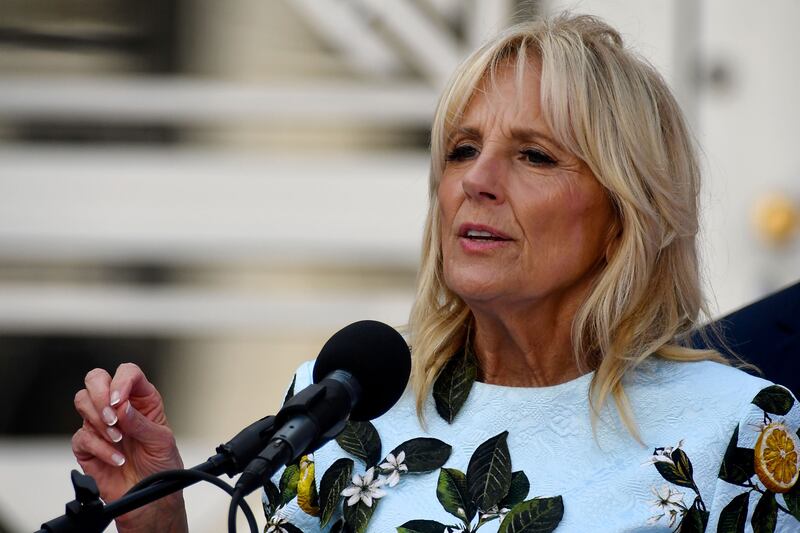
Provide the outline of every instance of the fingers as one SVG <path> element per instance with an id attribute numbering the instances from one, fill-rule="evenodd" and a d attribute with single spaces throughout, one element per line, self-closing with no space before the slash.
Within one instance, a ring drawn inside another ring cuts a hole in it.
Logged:
<path id="1" fill-rule="evenodd" d="M 84 424 L 90 426 L 96 434 L 101 435 L 110 442 L 117 443 L 122 439 L 122 435 L 116 427 L 109 426 L 97 410 L 93 402 L 87 389 L 83 389 L 76 394 L 74 400 L 74 404 L 77 411 L 84 420 Z M 114 416 L 116 423 L 116 413 Z"/>
<path id="2" fill-rule="evenodd" d="M 171 430 L 168 427 L 151 420 L 141 413 L 128 400 L 119 411 L 120 415 L 118 425 L 123 434 L 149 447 L 170 450 L 176 446 L 174 437 Z"/>
<path id="3" fill-rule="evenodd" d="M 125 458 L 116 447 L 98 435 L 91 426 L 85 424 L 73 435 L 72 442 L 72 449 L 76 458 L 84 469 L 86 469 L 86 464 L 96 459 L 111 466 L 122 466 L 125 462 Z"/>
<path id="4" fill-rule="evenodd" d="M 135 363 L 124 363 L 118 367 L 112 380 L 109 385 L 109 404 L 113 407 L 124 404 L 124 402 L 132 398 L 146 398 L 152 396 L 158 396 L 160 402 L 160 397 L 156 389 L 149 381 L 141 369 Z"/>
<path id="5" fill-rule="evenodd" d="M 104 369 L 96 368 L 87 373 L 84 382 L 88 396 L 96 411 L 107 426 L 113 426 L 116 422 L 117 417 L 116 414 L 109 404 L 109 387 L 111 380 L 111 376 Z"/>

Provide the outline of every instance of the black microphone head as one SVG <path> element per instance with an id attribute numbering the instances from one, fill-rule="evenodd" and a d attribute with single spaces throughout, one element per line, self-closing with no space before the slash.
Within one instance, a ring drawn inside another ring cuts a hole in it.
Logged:
<path id="1" fill-rule="evenodd" d="M 408 382 L 411 364 L 409 347 L 401 335 L 393 328 L 381 322 L 365 320 L 350 324 L 333 335 L 324 345 L 316 361 L 313 372 L 314 383 L 318 383 L 335 370 L 344 370 L 353 375 L 363 390 L 362 396 L 351 413 L 351 420 L 369 420 L 380 416 L 390 409 L 400 398 Z"/>

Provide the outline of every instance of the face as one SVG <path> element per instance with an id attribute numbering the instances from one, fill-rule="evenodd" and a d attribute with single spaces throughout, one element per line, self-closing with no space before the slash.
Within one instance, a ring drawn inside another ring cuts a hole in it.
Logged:
<path id="1" fill-rule="evenodd" d="M 471 306 L 486 304 L 533 304 L 554 298 L 582 297 L 601 264 L 614 227 L 614 216 L 610 201 L 593 174 L 583 162 L 556 143 L 542 116 L 540 105 L 540 78 L 538 68 L 533 64 L 525 70 L 520 92 L 517 88 L 515 68 L 509 65 L 498 70 L 494 83 L 486 81 L 478 88 L 447 148 L 447 161 L 438 190 L 444 274 L 446 285 Z"/>

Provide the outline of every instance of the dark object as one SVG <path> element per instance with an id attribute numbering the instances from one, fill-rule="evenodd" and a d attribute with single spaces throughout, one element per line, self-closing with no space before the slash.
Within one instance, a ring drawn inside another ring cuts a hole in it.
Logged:
<path id="1" fill-rule="evenodd" d="M 715 322 L 729 348 L 740 357 L 761 369 L 765 378 L 788 388 L 797 396 L 800 391 L 800 282 L 734 312 L 720 319 Z M 731 355 L 730 351 L 713 337 L 708 344 L 697 338 L 697 344 L 714 348 L 726 355 Z"/>
<path id="2" fill-rule="evenodd" d="M 313 374 L 315 383 L 301 391 L 288 400 L 276 416 L 275 424 L 278 428 L 271 441 L 243 472 L 236 485 L 245 496 L 262 485 L 281 465 L 289 464 L 301 456 L 317 449 L 343 431 L 348 419 L 363 420 L 375 418 L 383 414 L 395 404 L 405 390 L 410 372 L 410 351 L 402 336 L 389 326 L 375 321 L 360 321 L 343 328 L 327 341 L 316 361 Z"/>
<path id="3" fill-rule="evenodd" d="M 405 390 L 410 373 L 410 354 L 408 345 L 398 332 L 385 324 L 376 321 L 364 320 L 352 324 L 339 331 L 327 341 L 321 350 L 314 367 L 313 376 L 314 382 L 318 383 L 336 370 L 343 370 L 351 374 L 363 389 L 363 397 L 368 400 L 357 404 L 351 413 L 351 419 L 361 421 L 370 420 L 380 416 L 393 406 Z"/>

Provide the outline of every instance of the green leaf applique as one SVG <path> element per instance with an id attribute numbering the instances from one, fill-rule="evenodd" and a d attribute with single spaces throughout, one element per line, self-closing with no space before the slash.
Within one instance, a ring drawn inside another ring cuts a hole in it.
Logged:
<path id="1" fill-rule="evenodd" d="M 561 496 L 547 498 L 535 498 L 518 504 L 505 516 L 497 533 L 549 533 L 557 527 L 563 517 L 564 509 Z"/>
<path id="2" fill-rule="evenodd" d="M 691 462 L 686 454 L 678 447 L 673 450 L 670 455 L 671 461 L 660 461 L 655 463 L 656 468 L 664 479 L 677 485 L 689 488 L 697 491 L 696 486 L 693 480 L 693 468 Z"/>
<path id="3" fill-rule="evenodd" d="M 709 512 L 699 507 L 702 504 L 698 498 L 692 507 L 687 511 L 682 520 L 680 526 L 680 533 L 705 533 L 710 514 Z"/>
<path id="4" fill-rule="evenodd" d="M 297 463 L 286 466 L 279 481 L 279 489 L 281 496 L 281 505 L 285 505 L 297 496 L 297 487 L 300 477 L 300 467 Z"/>
<path id="5" fill-rule="evenodd" d="M 348 421 L 344 430 L 336 438 L 336 442 L 347 452 L 362 460 L 368 468 L 376 465 L 380 459 L 382 446 L 380 437 L 374 425 L 367 421 Z"/>
<path id="6" fill-rule="evenodd" d="M 798 482 L 788 492 L 783 494 L 783 498 L 787 509 L 792 516 L 800 522 L 800 482 Z"/>
<path id="7" fill-rule="evenodd" d="M 265 492 L 266 497 L 262 501 L 263 510 L 266 518 L 269 519 L 273 516 L 276 511 L 282 504 L 281 494 L 278 488 L 271 480 L 267 480 L 263 487 Z"/>
<path id="8" fill-rule="evenodd" d="M 508 493 L 511 483 L 511 463 L 507 440 L 508 432 L 504 431 L 481 444 L 472 455 L 468 467 L 466 477 L 469 494 L 479 510 L 487 511 L 496 506 Z"/>
<path id="9" fill-rule="evenodd" d="M 390 454 L 395 459 L 400 456 L 400 452 L 404 453 L 404 461 L 401 462 L 406 466 L 407 473 L 425 473 L 433 471 L 443 466 L 450 456 L 452 450 L 451 446 L 438 439 L 432 438 L 421 437 L 409 440 L 397 446 Z M 392 473 L 382 466 L 381 469 L 382 473 L 387 474 Z M 384 459 L 383 464 L 388 463 L 389 455 Z"/>
<path id="10" fill-rule="evenodd" d="M 475 533 L 484 525 L 494 520 L 501 519 L 500 531 L 504 533 L 546 533 L 555 529 L 563 517 L 563 502 L 561 496 L 525 500 L 531 487 L 527 476 L 523 471 L 512 472 L 510 455 L 507 443 L 508 432 L 504 431 L 480 444 L 471 456 L 466 473 L 453 468 L 440 468 L 436 491 L 437 498 L 447 512 L 460 520 L 460 525 L 446 525 L 430 520 L 412 520 L 397 528 L 398 533 L 445 533 L 457 531 Z"/>
<path id="11" fill-rule="evenodd" d="M 343 515 L 346 523 L 355 533 L 364 533 L 371 518 L 379 502 L 376 498 L 369 506 L 359 500 L 355 505 L 344 505 Z"/>
<path id="12" fill-rule="evenodd" d="M 530 484 L 526 474 L 522 471 L 512 472 L 510 488 L 504 499 L 500 502 L 499 507 L 510 509 L 527 498 L 530 488 Z"/>
<path id="13" fill-rule="evenodd" d="M 322 528 L 326 527 L 338 505 L 341 500 L 341 493 L 348 484 L 351 478 L 354 465 L 353 460 L 348 458 L 340 458 L 329 467 L 324 474 L 320 482 L 319 498 L 321 511 L 320 520 L 320 524 Z"/>
<path id="14" fill-rule="evenodd" d="M 784 415 L 788 413 L 794 404 L 794 400 L 790 392 L 786 389 L 777 385 L 772 385 L 761 390 L 751 402 L 769 414 Z"/>
<path id="15" fill-rule="evenodd" d="M 752 449 L 738 447 L 739 426 L 737 425 L 727 447 L 720 469 L 718 476 L 721 479 L 729 483 L 741 486 L 747 485 L 749 481 L 755 473 L 754 462 L 754 453 Z"/>
<path id="16" fill-rule="evenodd" d="M 398 533 L 446 533 L 447 529 L 447 526 L 438 522 L 430 520 L 411 520 L 396 528 Z"/>
<path id="17" fill-rule="evenodd" d="M 718 524 L 717 533 L 743 533 L 745 528 L 748 509 L 750 492 L 745 492 L 733 498 L 721 511 Z"/>
<path id="18" fill-rule="evenodd" d="M 472 521 L 477 511 L 476 507 L 473 503 L 467 488 L 466 475 L 457 469 L 441 468 L 437 485 L 437 498 L 447 512 L 468 524 Z"/>
<path id="19" fill-rule="evenodd" d="M 754 533 L 774 533 L 777 523 L 778 505 L 774 493 L 770 491 L 766 491 L 760 498 L 756 505 L 751 519 L 751 523 Z"/>
<path id="20" fill-rule="evenodd" d="M 452 356 L 435 381 L 433 388 L 433 396 L 438 414 L 450 424 L 454 419 L 466 401 L 477 375 L 477 363 L 470 349 L 465 349 L 462 353 Z"/>

